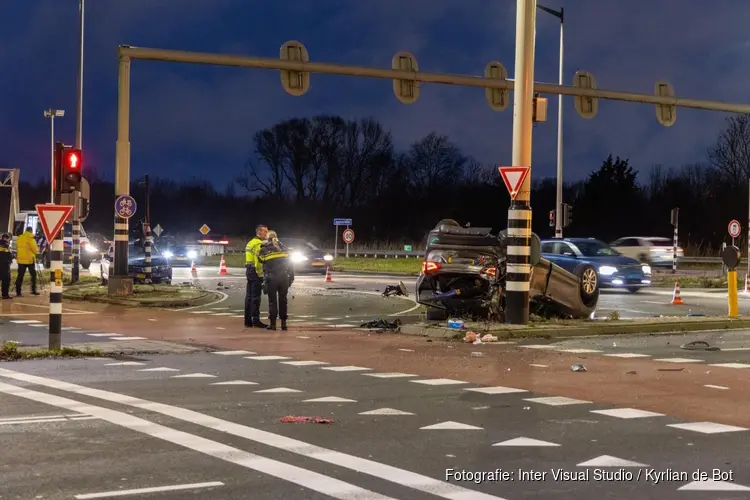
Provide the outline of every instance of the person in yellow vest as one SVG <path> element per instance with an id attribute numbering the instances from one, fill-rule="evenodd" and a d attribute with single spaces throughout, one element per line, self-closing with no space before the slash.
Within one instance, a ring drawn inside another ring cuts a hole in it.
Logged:
<path id="1" fill-rule="evenodd" d="M 259 255 L 259 260 L 263 263 L 264 279 L 264 287 L 268 296 L 269 306 L 269 330 L 276 330 L 276 322 L 277 316 L 281 321 L 281 330 L 287 331 L 288 307 L 288 291 L 295 278 L 292 264 L 289 258 L 288 250 L 279 240 L 276 231 L 268 231 L 268 241 L 262 245 Z"/>
<path id="2" fill-rule="evenodd" d="M 248 242 L 245 249 L 246 263 L 246 276 L 247 280 L 246 291 L 244 315 L 244 327 L 266 328 L 266 325 L 260 321 L 260 306 L 262 295 L 263 271 L 263 265 L 259 259 L 259 255 L 261 247 L 268 234 L 268 227 L 263 224 L 256 226 L 256 236 Z"/>
<path id="3" fill-rule="evenodd" d="M 17 254 L 16 258 L 18 265 L 18 272 L 15 285 L 16 289 L 16 296 L 22 296 L 22 285 L 26 270 L 28 270 L 31 278 L 31 283 L 32 295 L 40 295 L 37 291 L 36 257 L 39 253 L 39 249 L 34 237 L 32 227 L 27 227 L 24 233 L 17 237 Z"/>

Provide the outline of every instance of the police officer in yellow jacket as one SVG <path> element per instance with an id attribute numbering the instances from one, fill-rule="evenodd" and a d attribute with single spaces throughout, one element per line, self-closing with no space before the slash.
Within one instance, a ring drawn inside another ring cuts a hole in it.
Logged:
<path id="1" fill-rule="evenodd" d="M 2 294 L 2 299 L 13 299 L 9 294 L 11 275 L 11 266 L 13 258 L 13 255 L 10 250 L 10 236 L 5 232 L 0 238 L 0 287 Z"/>
<path id="2" fill-rule="evenodd" d="M 21 296 L 22 286 L 26 270 L 28 270 L 31 278 L 31 283 L 32 295 L 38 295 L 37 290 L 36 257 L 39 253 L 39 249 L 35 240 L 32 227 L 27 227 L 24 233 L 17 237 L 16 243 L 17 251 L 16 259 L 18 264 L 18 273 L 15 285 L 17 296 Z"/>
<path id="3" fill-rule="evenodd" d="M 260 249 L 265 239 L 267 238 L 268 230 L 267 226 L 261 224 L 256 227 L 256 236 L 247 243 L 245 251 L 246 259 L 246 276 L 247 280 L 244 315 L 244 323 L 246 327 L 266 328 L 266 325 L 260 321 L 260 305 L 262 294 L 263 270 L 263 264 L 259 259 Z"/>
<path id="4" fill-rule="evenodd" d="M 276 322 L 277 316 L 281 321 L 281 329 L 287 331 L 288 305 L 288 291 L 295 278 L 293 266 L 289 259 L 287 248 L 279 241 L 275 231 L 268 231 L 268 241 L 263 244 L 260 251 L 259 258 L 263 264 L 264 278 L 263 286 L 268 296 L 269 306 L 269 320 L 270 324 L 267 329 L 276 331 Z"/>

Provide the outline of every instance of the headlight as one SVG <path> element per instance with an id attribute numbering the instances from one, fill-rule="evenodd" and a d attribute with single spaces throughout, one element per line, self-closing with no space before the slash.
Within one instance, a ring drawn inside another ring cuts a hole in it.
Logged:
<path id="1" fill-rule="evenodd" d="M 331 261 L 333 260 L 333 256 L 329 254 L 327 254 L 323 257 L 325 261 Z"/>
<path id="2" fill-rule="evenodd" d="M 173 253 L 170 251 L 167 251 L 163 252 L 164 257 L 168 258 L 168 259 L 173 257 Z"/>
<path id="3" fill-rule="evenodd" d="M 89 245 L 88 244 L 85 248 L 86 252 L 92 254 L 98 253 L 98 249 L 96 247 Z"/>
<path id="4" fill-rule="evenodd" d="M 599 273 L 602 275 L 606 275 L 608 276 L 613 274 L 617 272 L 617 268 L 616 267 L 608 266 L 602 266 L 600 267 L 599 268 Z"/>
<path id="5" fill-rule="evenodd" d="M 193 259 L 195 259 L 197 257 L 197 253 L 194 251 L 189 251 L 187 254 L 188 258 Z"/>
<path id="6" fill-rule="evenodd" d="M 645 274 L 651 274 L 651 267 L 648 265 L 643 265 L 642 268 L 642 272 Z"/>
<path id="7" fill-rule="evenodd" d="M 305 256 L 305 255 L 300 252 L 294 252 L 290 257 L 293 263 L 294 262 L 303 262 L 305 261 L 309 259 Z"/>

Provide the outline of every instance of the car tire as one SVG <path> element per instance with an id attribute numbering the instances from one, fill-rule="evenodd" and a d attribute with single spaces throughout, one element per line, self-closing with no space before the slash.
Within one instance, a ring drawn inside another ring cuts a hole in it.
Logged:
<path id="1" fill-rule="evenodd" d="M 600 283 L 598 274 L 595 267 L 589 264 L 582 264 L 575 269 L 574 273 L 579 279 L 580 284 L 579 289 L 580 296 L 583 304 L 589 307 L 596 305 L 599 296 L 600 288 Z"/>
<path id="2" fill-rule="evenodd" d="M 641 288 L 642 287 L 638 287 L 632 286 L 634 287 L 627 287 L 627 290 L 632 293 L 637 293 Z"/>
<path id="3" fill-rule="evenodd" d="M 80 265 L 83 269 L 88 270 L 90 269 L 91 264 L 91 260 L 89 259 L 84 259 L 80 261 Z"/>
<path id="4" fill-rule="evenodd" d="M 426 312 L 426 319 L 429 321 L 443 321 L 447 320 L 448 315 L 446 310 L 435 308 L 429 308 Z"/>

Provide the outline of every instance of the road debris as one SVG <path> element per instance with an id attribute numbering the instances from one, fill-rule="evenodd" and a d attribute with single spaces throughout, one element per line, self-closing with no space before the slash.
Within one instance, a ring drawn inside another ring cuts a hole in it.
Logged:
<path id="1" fill-rule="evenodd" d="M 378 333 L 392 332 L 396 332 L 400 331 L 401 323 L 400 319 L 396 319 L 392 321 L 389 321 L 381 318 L 377 318 L 370 321 L 361 324 L 360 328 L 374 329 Z"/>
<path id="2" fill-rule="evenodd" d="M 688 350 L 693 350 L 714 351 L 718 351 L 721 349 L 711 345 L 707 342 L 703 341 L 693 341 L 687 343 L 680 346 L 681 349 Z"/>
<path id="3" fill-rule="evenodd" d="M 481 340 L 479 338 L 478 334 L 472 331 L 468 331 L 462 340 L 466 343 L 470 343 L 475 344 L 479 341 L 481 344 Z"/>
<path id="4" fill-rule="evenodd" d="M 319 417 L 297 416 L 285 416 L 281 417 L 280 421 L 284 423 L 308 423 L 327 424 L 331 424 L 334 422 L 330 419 Z"/>
<path id="5" fill-rule="evenodd" d="M 638 373 L 635 371 L 629 371 L 627 372 L 626 373 L 626 374 L 631 375 L 635 375 Z"/>
<path id="6" fill-rule="evenodd" d="M 464 327 L 464 321 L 460 319 L 457 319 L 453 318 L 448 320 L 448 328 L 455 329 L 463 329 Z"/>
<path id="7" fill-rule="evenodd" d="M 485 334 L 485 335 L 481 337 L 481 341 L 485 343 L 497 342 L 498 338 L 495 336 L 491 334 Z"/>
<path id="8" fill-rule="evenodd" d="M 587 372 L 587 370 L 585 366 L 581 364 L 575 364 L 571 366 L 571 371 L 576 372 Z"/>
<path id="9" fill-rule="evenodd" d="M 397 296 L 403 296 L 408 297 L 409 295 L 408 291 L 403 281 L 400 281 L 398 285 L 387 285 L 385 289 L 382 294 L 384 297 Z"/>
<path id="10" fill-rule="evenodd" d="M 684 368 L 680 367 L 682 368 L 657 368 L 657 371 L 668 372 L 680 372 L 684 370 Z"/>
<path id="11" fill-rule="evenodd" d="M 483 355 L 483 353 L 481 352 L 471 352 L 471 357 L 482 357 Z"/>

